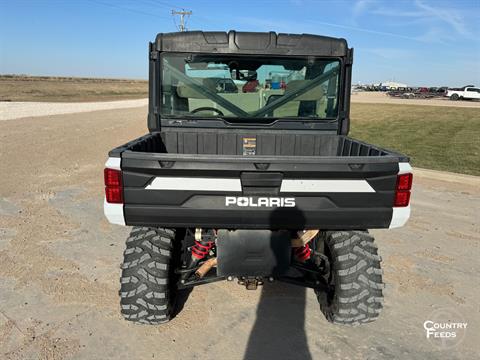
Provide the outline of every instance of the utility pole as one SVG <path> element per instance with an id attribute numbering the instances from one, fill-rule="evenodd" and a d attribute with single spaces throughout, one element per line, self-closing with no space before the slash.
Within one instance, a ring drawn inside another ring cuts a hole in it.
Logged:
<path id="1" fill-rule="evenodd" d="M 182 32 L 186 31 L 187 30 L 186 27 L 185 16 L 190 16 L 192 13 L 192 11 L 185 11 L 183 8 L 182 11 L 178 11 L 172 10 L 172 16 L 179 15 L 180 17 L 180 25 L 178 25 L 178 29 Z"/>

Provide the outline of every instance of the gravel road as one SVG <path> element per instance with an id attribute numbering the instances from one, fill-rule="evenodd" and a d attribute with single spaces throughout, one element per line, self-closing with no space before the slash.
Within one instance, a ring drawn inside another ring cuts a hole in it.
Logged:
<path id="1" fill-rule="evenodd" d="M 119 268 L 128 228 L 107 224 L 102 213 L 103 189 L 103 166 L 108 149 L 146 133 L 146 107 L 20 119 L 0 123 L 0 359 L 288 359 L 477 359 L 480 352 L 478 337 L 480 321 L 478 302 L 480 291 L 478 286 L 480 227 L 478 215 L 480 196 L 480 179 L 476 177 L 418 170 L 414 180 L 412 219 L 406 227 L 390 231 L 380 230 L 374 231 L 384 263 L 386 287 L 385 309 L 378 322 L 359 328 L 349 328 L 330 325 L 322 316 L 312 291 L 277 283 L 269 284 L 257 291 L 247 291 L 233 282 L 223 282 L 195 288 L 186 299 L 183 311 L 170 323 L 159 327 L 137 326 L 122 320 L 118 306 Z M 468 322 L 467 332 L 462 332 L 453 347 L 427 339 L 423 327 L 424 320 L 449 320 Z"/>
<path id="2" fill-rule="evenodd" d="M 101 110 L 120 109 L 134 108 L 144 106 L 148 104 L 148 99 L 137 99 L 133 100 L 110 101 L 100 102 L 74 102 L 70 103 L 50 102 L 0 102 L 0 120 L 9 120 L 26 117 L 38 117 L 52 115 L 66 114 L 88 112 Z"/>
<path id="3" fill-rule="evenodd" d="M 148 104 L 148 99 L 137 99 L 133 100 L 110 101 L 100 102 L 74 102 L 70 103 L 48 102 L 0 102 L 0 121 L 28 117 L 39 117 L 51 115 L 67 114 L 96 111 L 101 110 L 124 109 L 144 106 Z M 403 99 L 391 98 L 382 92 L 357 92 L 352 94 L 351 102 L 366 103 L 400 104 L 417 105 L 450 106 L 457 107 L 473 107 L 480 108 L 480 101 L 450 101 L 447 99 L 432 99 L 428 100 L 414 99 Z"/>
<path id="4" fill-rule="evenodd" d="M 353 92 L 351 98 L 351 102 L 364 103 L 373 103 L 411 105 L 443 106 L 452 107 L 480 108 L 480 101 L 470 101 L 466 100 L 452 101 L 445 97 L 432 99 L 411 99 L 393 98 L 389 96 L 384 92 Z"/>

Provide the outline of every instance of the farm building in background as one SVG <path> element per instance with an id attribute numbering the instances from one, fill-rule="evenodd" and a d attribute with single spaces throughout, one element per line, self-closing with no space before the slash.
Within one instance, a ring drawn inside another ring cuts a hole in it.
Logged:
<path id="1" fill-rule="evenodd" d="M 388 90 L 395 90 L 399 88 L 406 88 L 408 87 L 407 84 L 394 82 L 390 81 L 385 81 L 387 82 L 381 82 L 379 86 Z"/>

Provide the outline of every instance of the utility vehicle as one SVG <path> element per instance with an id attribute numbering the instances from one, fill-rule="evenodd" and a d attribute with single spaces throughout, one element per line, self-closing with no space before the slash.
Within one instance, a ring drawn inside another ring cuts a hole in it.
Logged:
<path id="1" fill-rule="evenodd" d="M 149 47 L 149 83 L 148 134 L 110 151 L 104 174 L 105 182 L 104 214 L 111 223 L 134 227 L 127 241 L 122 268 L 120 297 L 122 315 L 128 320 L 150 324 L 168 322 L 176 312 L 175 302 L 181 290 L 221 280 L 236 281 L 250 290 L 266 282 L 281 281 L 313 289 L 328 321 L 339 324 L 356 325 L 376 320 L 382 308 L 382 273 L 376 245 L 368 229 L 401 227 L 409 219 L 412 177 L 409 157 L 348 137 L 353 49 L 348 48 L 346 40 L 314 35 L 238 32 L 206 32 L 160 33 Z"/>

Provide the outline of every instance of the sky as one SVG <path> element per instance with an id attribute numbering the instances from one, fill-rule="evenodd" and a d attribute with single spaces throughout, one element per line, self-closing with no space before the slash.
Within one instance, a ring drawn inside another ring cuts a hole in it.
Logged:
<path id="1" fill-rule="evenodd" d="M 453 1 L 403 0 L 391 1 L 369 0 L 255 0 L 212 0 L 208 1 L 196 0 L 116 0 L 0 0 L 0 74 L 16 74 L 147 79 L 147 46 L 157 33 L 177 30 L 171 10 L 189 9 L 193 12 L 187 23 L 188 30 L 221 31 L 271 31 L 291 33 L 306 33 L 345 38 L 355 50 L 353 73 L 353 83 L 375 83 L 387 81 L 397 81 L 413 86 L 460 86 L 470 84 L 480 86 L 480 0 L 457 0 Z"/>

